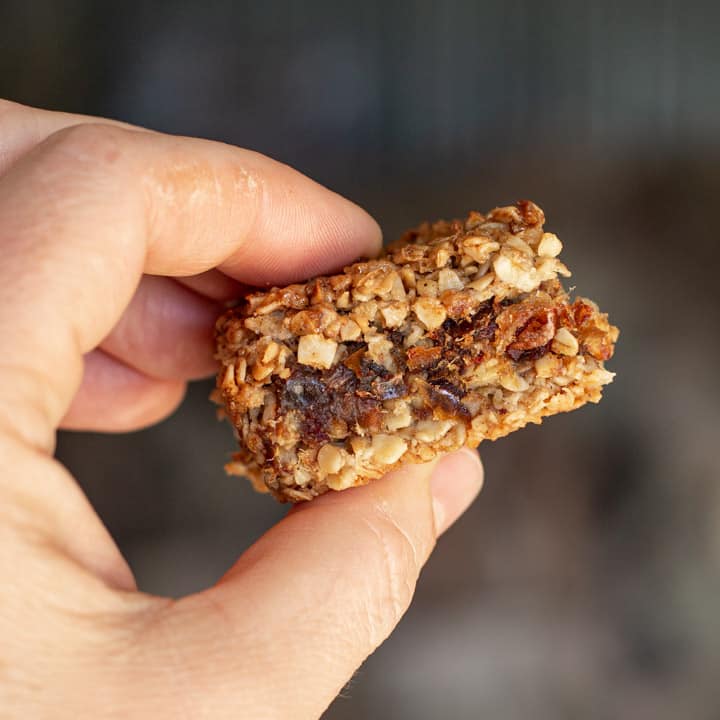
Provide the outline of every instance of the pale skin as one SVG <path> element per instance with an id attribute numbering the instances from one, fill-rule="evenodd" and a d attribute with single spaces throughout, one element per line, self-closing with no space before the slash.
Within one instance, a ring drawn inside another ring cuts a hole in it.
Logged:
<path id="1" fill-rule="evenodd" d="M 318 718 L 367 656 L 388 636 L 409 606 L 419 573 L 437 539 L 461 514 L 483 485 L 478 455 L 463 450 L 432 466 L 409 466 L 363 488 L 329 494 L 295 509 L 244 553 L 213 588 L 176 600 L 140 593 L 130 568 L 72 476 L 53 456 L 57 428 L 127 431 L 159 421 L 178 407 L 187 381 L 214 372 L 210 331 L 221 302 L 240 293 L 243 284 L 278 284 L 301 280 L 379 251 L 381 232 L 365 211 L 286 166 L 250 151 L 208 141 L 163 135 L 105 120 L 43 111 L 0 100 L 0 715 L 4 718 Z"/>

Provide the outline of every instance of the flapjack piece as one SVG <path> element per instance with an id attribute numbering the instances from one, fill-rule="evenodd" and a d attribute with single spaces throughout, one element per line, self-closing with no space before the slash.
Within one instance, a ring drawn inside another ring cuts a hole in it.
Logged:
<path id="1" fill-rule="evenodd" d="M 426 462 L 443 453 L 497 438 L 550 415 L 600 400 L 602 387 L 614 377 L 602 364 L 612 356 L 618 331 L 591 300 L 569 298 L 557 277 L 571 275 L 558 257 L 562 246 L 556 235 L 543 231 L 543 210 L 527 200 L 513 206 L 497 208 L 485 215 L 473 211 L 466 220 L 425 223 L 385 249 L 380 258 L 350 265 L 342 273 L 252 294 L 221 316 L 216 325 L 217 353 L 220 364 L 217 398 L 236 431 L 240 447 L 227 471 L 248 476 L 258 490 L 269 490 L 278 500 L 295 502 L 369 482 L 404 462 Z"/>

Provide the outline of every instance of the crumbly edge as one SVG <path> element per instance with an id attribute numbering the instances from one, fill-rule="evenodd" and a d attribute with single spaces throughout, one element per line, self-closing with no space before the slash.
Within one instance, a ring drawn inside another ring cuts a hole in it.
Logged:
<path id="1" fill-rule="evenodd" d="M 618 332 L 592 302 L 580 298 L 571 303 L 557 278 L 570 273 L 557 257 L 563 245 L 554 234 L 543 232 L 543 212 L 527 201 L 459 221 L 424 224 L 389 247 L 379 259 L 350 265 L 344 273 L 250 295 L 244 304 L 225 313 L 217 322 L 218 356 L 223 367 L 218 377 L 218 394 L 240 440 L 240 449 L 227 470 L 249 476 L 256 488 L 269 490 L 281 500 L 304 501 L 330 489 L 337 490 L 365 483 L 406 462 L 424 462 L 465 445 L 476 446 L 482 439 L 495 439 L 542 417 L 600 400 L 601 388 L 613 378 L 602 363 L 611 356 Z"/>

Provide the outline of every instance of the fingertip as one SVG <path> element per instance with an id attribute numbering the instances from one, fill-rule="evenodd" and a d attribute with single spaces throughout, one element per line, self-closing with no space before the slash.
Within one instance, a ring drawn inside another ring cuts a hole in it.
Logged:
<path id="1" fill-rule="evenodd" d="M 307 280 L 313 277 L 331 273 L 361 258 L 376 257 L 382 245 L 382 232 L 376 220 L 362 207 L 287 166 L 275 163 L 266 167 L 263 172 L 264 179 L 256 184 L 262 189 L 255 219 L 241 248 L 221 264 L 221 269 L 237 281 L 255 286 L 280 285 Z"/>
<path id="2" fill-rule="evenodd" d="M 351 200 L 338 195 L 346 205 L 348 238 L 347 242 L 356 248 L 357 257 L 375 257 L 381 250 L 383 239 L 382 229 L 376 219 L 365 209 Z"/>
<path id="3" fill-rule="evenodd" d="M 464 448 L 440 459 L 434 468 L 430 481 L 436 533 L 439 536 L 449 528 L 466 510 L 482 489 L 484 478 L 483 467 L 477 452 L 468 448 Z"/>

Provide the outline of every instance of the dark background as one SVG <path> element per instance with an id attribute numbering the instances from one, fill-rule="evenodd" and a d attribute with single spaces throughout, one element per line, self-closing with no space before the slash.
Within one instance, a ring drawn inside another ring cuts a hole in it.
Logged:
<path id="1" fill-rule="evenodd" d="M 114 117 L 162 130 L 223 140 L 268 153 L 361 203 L 379 219 L 389 238 L 422 219 L 455 216 L 528 197 L 543 206 L 582 294 L 596 298 L 623 332 L 611 368 L 618 373 L 603 402 L 482 447 L 488 477 L 482 498 L 441 541 L 421 579 L 415 603 L 395 634 L 366 664 L 326 717 L 416 719 L 717 718 L 720 711 L 720 484 L 718 386 L 719 317 L 717 220 L 720 189 L 720 4 L 708 2 L 429 2 L 123 2 L 2 0 L 0 4 L 0 95 L 29 104 Z M 206 587 L 285 510 L 220 469 L 234 442 L 207 401 L 210 383 L 199 383 L 173 418 L 152 429 L 124 436 L 60 434 L 58 454 L 83 484 L 147 591 L 177 595 Z"/>

